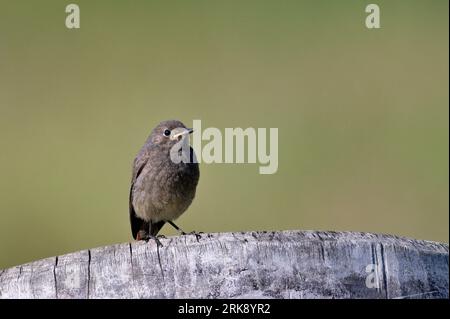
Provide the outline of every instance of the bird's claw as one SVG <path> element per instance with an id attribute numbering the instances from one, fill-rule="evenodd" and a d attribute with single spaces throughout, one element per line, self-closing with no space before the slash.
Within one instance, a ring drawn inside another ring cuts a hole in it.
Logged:
<path id="1" fill-rule="evenodd" d="M 202 232 L 196 233 L 198 232 L 194 232 L 194 234 L 196 237 L 197 242 L 199 242 L 199 240 L 203 237 L 199 234 Z"/>
<path id="2" fill-rule="evenodd" d="M 198 240 L 202 238 L 203 237 L 199 234 L 203 234 L 203 232 L 202 232 L 191 231 L 190 233 L 181 232 L 182 235 L 195 235 L 196 237 L 197 242 L 200 241 Z"/>
<path id="3" fill-rule="evenodd" d="M 149 236 L 144 240 L 148 243 L 150 239 L 154 240 L 157 245 L 157 247 L 163 247 L 163 246 L 160 240 L 158 239 L 161 238 L 165 238 L 165 236 L 161 235 L 157 235 L 159 236 Z"/>

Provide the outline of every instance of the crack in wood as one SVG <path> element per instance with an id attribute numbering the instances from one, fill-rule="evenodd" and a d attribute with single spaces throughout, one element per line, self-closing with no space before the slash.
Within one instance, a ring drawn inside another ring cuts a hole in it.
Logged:
<path id="1" fill-rule="evenodd" d="M 386 295 L 386 299 L 389 299 L 389 293 L 387 283 L 387 268 L 386 264 L 385 259 L 384 247 L 382 243 L 379 243 L 380 247 L 380 251 L 382 264 L 383 280 L 383 283 Z"/>
<path id="2" fill-rule="evenodd" d="M 325 262 L 325 253 L 324 242 L 322 242 L 320 243 L 321 257 L 323 262 Z"/>
<path id="3" fill-rule="evenodd" d="M 165 281 L 164 272 L 162 266 L 160 255 L 159 245 L 157 243 L 157 255 L 160 268 L 163 280 L 164 281 Z"/>
<path id="4" fill-rule="evenodd" d="M 371 246 L 371 257 L 372 263 L 375 267 L 375 271 L 376 275 L 377 284 L 376 288 L 377 292 L 380 292 L 381 288 L 382 290 L 380 283 L 380 275 L 378 272 L 379 267 L 378 262 L 378 256 L 377 252 L 376 243 L 371 243 L 370 248 Z"/>
<path id="5" fill-rule="evenodd" d="M 91 263 L 91 250 L 88 250 L 88 261 L 87 278 L 87 299 L 89 299 L 90 295 L 90 287 L 91 275 L 90 271 Z"/>
<path id="6" fill-rule="evenodd" d="M 22 266 L 20 266 L 19 270 L 19 274 L 18 275 L 17 280 L 20 279 L 22 272 Z"/>
<path id="7" fill-rule="evenodd" d="M 389 299 L 389 295 L 387 283 L 387 274 L 384 250 L 384 247 L 382 243 L 371 243 L 371 255 L 372 263 L 375 267 L 377 276 L 376 277 L 379 284 L 376 289 L 379 292 L 383 291 L 386 299 Z M 378 253 L 380 254 L 381 264 L 378 257 Z M 378 270 L 381 270 L 381 274 L 379 274 Z"/>
<path id="8" fill-rule="evenodd" d="M 326 255 L 325 246 L 325 242 L 326 240 L 321 236 L 320 232 L 318 232 L 314 235 L 319 238 L 320 242 L 320 251 L 322 260 L 325 264 L 325 253 Z"/>
<path id="9" fill-rule="evenodd" d="M 132 244 L 130 241 L 129 245 L 130 261 L 131 270 L 132 274 L 130 275 L 132 275 L 132 279 L 134 279 L 133 257 Z"/>
<path id="10" fill-rule="evenodd" d="M 130 241 L 129 246 L 130 258 L 131 264 L 132 266 L 133 260 L 133 255 L 132 248 L 132 244 Z"/>
<path id="11" fill-rule="evenodd" d="M 56 270 L 58 265 L 58 256 L 56 256 L 55 259 L 55 263 L 53 269 L 54 282 L 55 294 L 55 298 L 58 299 L 58 295 L 57 282 Z"/>

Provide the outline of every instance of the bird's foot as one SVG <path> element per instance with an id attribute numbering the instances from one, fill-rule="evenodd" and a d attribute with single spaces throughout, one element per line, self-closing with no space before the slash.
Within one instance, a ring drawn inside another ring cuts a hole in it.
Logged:
<path id="1" fill-rule="evenodd" d="M 155 236 L 149 235 L 144 239 L 147 243 L 151 240 L 154 240 L 157 245 L 157 247 L 163 247 L 163 246 L 160 240 L 158 239 L 161 238 L 166 238 L 165 236 L 161 235 Z"/>
<path id="2" fill-rule="evenodd" d="M 184 232 L 183 230 L 171 221 L 167 221 L 170 225 L 174 227 L 180 235 L 195 235 L 198 242 L 201 237 L 201 235 L 199 235 L 203 232 L 199 232 L 193 231 L 189 233 Z"/>
<path id="3" fill-rule="evenodd" d="M 203 237 L 199 234 L 203 234 L 203 232 L 200 232 L 192 231 L 188 233 L 186 233 L 183 231 L 180 233 L 183 235 L 195 235 L 196 237 L 197 242 L 200 241 L 198 240 L 202 238 Z"/>

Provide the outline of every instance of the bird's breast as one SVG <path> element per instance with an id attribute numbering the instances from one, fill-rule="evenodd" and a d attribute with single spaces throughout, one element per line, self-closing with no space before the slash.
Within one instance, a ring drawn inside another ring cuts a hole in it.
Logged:
<path id="1" fill-rule="evenodd" d="M 198 163 L 181 163 L 177 164 L 167 161 L 155 161 L 146 165 L 136 181 L 133 191 L 133 203 L 137 216 L 147 221 L 151 220 L 155 222 L 162 220 L 172 220 L 178 218 L 188 207 L 195 196 L 195 192 L 199 177 Z"/>

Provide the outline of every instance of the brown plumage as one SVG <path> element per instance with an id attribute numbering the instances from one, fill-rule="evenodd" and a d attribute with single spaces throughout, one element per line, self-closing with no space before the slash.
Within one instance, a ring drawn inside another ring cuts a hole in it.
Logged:
<path id="1" fill-rule="evenodd" d="M 193 149 L 189 147 L 190 151 L 189 156 L 191 163 L 175 163 L 171 160 L 170 151 L 180 140 L 183 136 L 193 131 L 186 128 L 184 124 L 176 120 L 168 120 L 160 123 L 152 132 L 134 160 L 129 198 L 129 208 L 132 236 L 136 239 L 146 239 L 156 236 L 165 223 L 169 222 L 178 229 L 172 222 L 182 214 L 189 206 L 194 198 L 199 178 L 199 168 L 197 163 L 193 163 L 195 156 Z"/>

